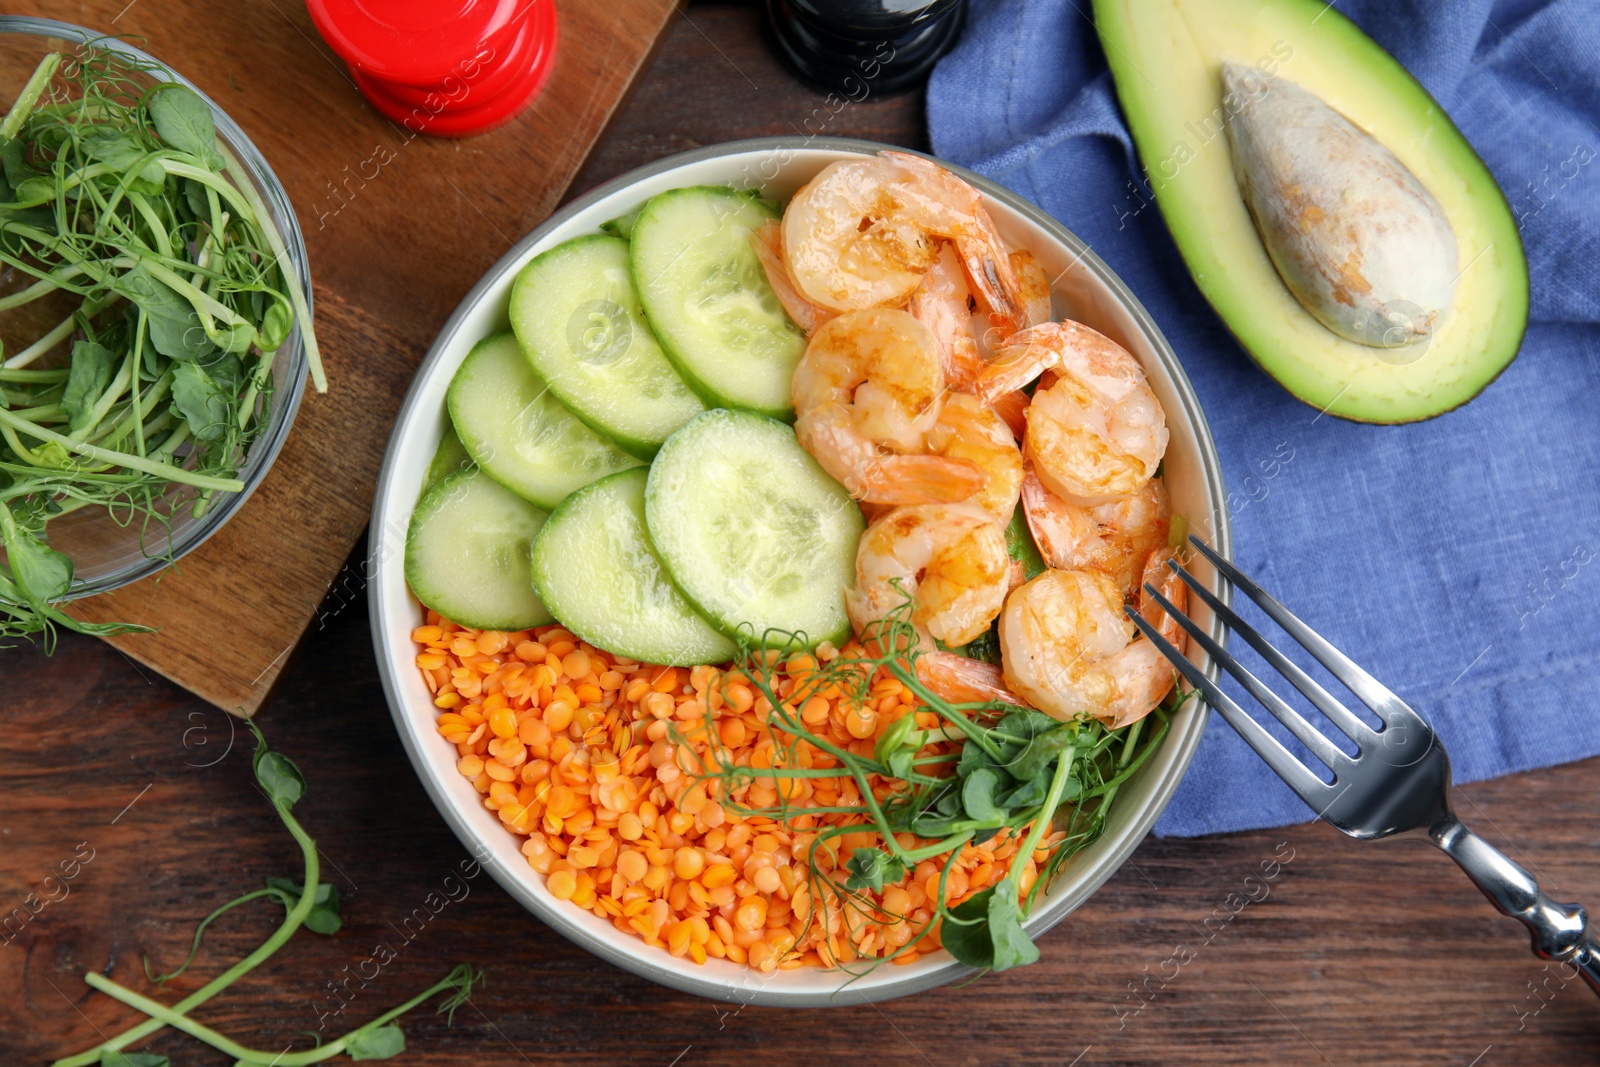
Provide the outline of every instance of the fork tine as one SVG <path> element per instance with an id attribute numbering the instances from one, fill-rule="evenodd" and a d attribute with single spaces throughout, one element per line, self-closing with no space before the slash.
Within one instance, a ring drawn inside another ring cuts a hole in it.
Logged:
<path id="1" fill-rule="evenodd" d="M 1187 616 L 1180 612 L 1152 585 L 1146 583 L 1145 593 L 1153 598 L 1218 662 L 1337 775 L 1354 765 L 1352 758 L 1341 750 L 1224 649 Z M 1181 567 L 1169 562 L 1192 588 L 1195 584 Z M 1228 615 L 1233 615 L 1207 595 L 1202 598 L 1215 609 L 1219 608 Z M 1241 625 L 1236 618 L 1226 620 L 1237 629 Z"/>
<path id="2" fill-rule="evenodd" d="M 1324 689 L 1320 684 L 1287 658 L 1218 598 L 1187 570 L 1173 561 L 1168 561 L 1176 573 L 1233 631 L 1243 637 L 1270 665 L 1287 679 L 1336 725 L 1343 732 L 1360 745 L 1370 744 L 1378 736 L 1374 730 Z M 1263 700 L 1268 707 L 1307 744 L 1311 744 L 1304 733 L 1273 705 Z M 1315 729 L 1293 710 L 1283 705 L 1308 731 Z"/>
<path id="3" fill-rule="evenodd" d="M 1235 730 L 1306 803 L 1319 811 L 1324 809 L 1335 795 L 1334 788 L 1317 777 L 1257 722 L 1246 713 L 1203 672 L 1182 654 L 1136 611 L 1125 609 L 1135 624 L 1184 677 L 1201 692 L 1208 704 L 1217 709 Z M 1189 620 L 1181 613 L 1175 613 L 1173 617 L 1183 623 Z"/>
<path id="4" fill-rule="evenodd" d="M 1199 538 L 1191 535 L 1189 540 L 1229 581 L 1242 590 L 1270 617 L 1328 669 L 1337 678 L 1359 698 L 1382 717 L 1387 718 L 1396 705 L 1406 708 L 1400 698 L 1292 613 L 1288 609 Z"/>

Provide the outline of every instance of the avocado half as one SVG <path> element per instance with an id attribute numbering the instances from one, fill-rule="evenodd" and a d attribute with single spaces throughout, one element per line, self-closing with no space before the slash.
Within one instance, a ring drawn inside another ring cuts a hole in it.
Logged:
<path id="1" fill-rule="evenodd" d="M 1396 423 L 1427 419 L 1461 405 L 1480 393 L 1515 358 L 1526 326 L 1529 288 L 1526 261 L 1513 213 L 1488 169 L 1436 101 L 1392 56 L 1322 0 L 1094 0 L 1096 23 L 1124 112 L 1159 208 L 1191 273 L 1202 292 L 1253 359 L 1297 398 L 1325 412 L 1356 421 Z M 1461 269 L 1448 310 L 1425 341 L 1389 350 L 1343 339 L 1318 321 L 1288 290 L 1263 245 L 1239 189 L 1230 154 L 1221 71 L 1226 62 L 1256 67 L 1269 76 L 1281 76 L 1311 92 L 1389 149 L 1439 202 L 1453 231 Z"/>

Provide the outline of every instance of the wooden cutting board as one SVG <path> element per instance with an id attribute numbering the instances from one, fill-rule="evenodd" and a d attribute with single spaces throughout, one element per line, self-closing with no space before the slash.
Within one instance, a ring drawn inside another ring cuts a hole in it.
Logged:
<path id="1" fill-rule="evenodd" d="M 301 636 L 365 592 L 362 569 L 345 570 L 345 560 L 364 529 L 389 428 L 419 362 L 444 320 L 484 270 L 554 209 L 675 8 L 675 0 L 556 0 L 560 34 L 555 71 L 530 110 L 506 127 L 461 141 L 424 138 L 385 120 L 358 94 L 343 64 L 318 36 L 302 3 L 286 0 L 87 0 L 68 11 L 42 0 L 10 4 L 11 12 L 62 18 L 130 38 L 197 84 L 240 124 L 269 160 L 296 209 L 311 257 L 316 328 L 331 385 L 326 396 L 308 391 L 286 446 L 253 497 L 221 531 L 163 575 L 73 606 L 74 614 L 98 621 L 117 619 L 159 626 L 159 632 L 111 639 L 123 653 L 229 711 L 251 713 L 259 706 Z"/>

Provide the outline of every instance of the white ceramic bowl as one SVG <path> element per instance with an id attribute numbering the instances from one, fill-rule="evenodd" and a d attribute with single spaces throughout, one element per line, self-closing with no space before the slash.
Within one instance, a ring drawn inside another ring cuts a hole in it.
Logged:
<path id="1" fill-rule="evenodd" d="M 519 851 L 520 839 L 507 831 L 456 767 L 456 750 L 435 732 L 436 709 L 414 664 L 416 650 L 409 635 L 422 617 L 402 574 L 405 533 L 426 471 L 446 424 L 445 389 L 473 343 L 507 327 L 508 294 L 517 272 L 536 254 L 638 207 L 659 191 L 700 184 L 736 184 L 784 201 L 827 163 L 887 147 L 853 140 L 778 138 L 733 142 L 672 156 L 623 176 L 564 207 L 505 254 L 464 299 L 441 332 L 416 376 L 391 436 L 372 513 L 369 599 L 377 659 L 397 729 L 428 792 L 456 834 L 506 890 L 552 928 L 599 956 L 646 978 L 685 991 L 721 1000 L 788 1006 L 819 1006 L 879 1000 L 932 988 L 969 972 L 945 953 L 932 954 L 906 966 L 885 966 L 839 990 L 847 976 L 805 967 L 767 975 L 715 958 L 701 965 L 668 954 L 551 895 Z M 1055 313 L 1085 322 L 1123 344 L 1140 360 L 1166 413 L 1172 435 L 1164 467 L 1175 510 L 1225 555 L 1230 551 L 1229 519 L 1215 447 L 1191 387 L 1173 352 L 1139 302 L 1087 246 L 1038 208 L 980 176 L 952 167 L 983 190 L 999 229 L 1015 246 L 1030 248 L 1054 278 Z M 1035 937 L 1069 914 L 1114 873 L 1142 840 L 1173 793 L 1199 742 L 1206 712 L 1192 701 L 1176 717 L 1160 748 L 1120 792 L 1101 839 L 1071 859 L 1026 926 Z M 1220 629 L 1205 614 L 1196 614 L 1221 639 Z M 1216 590 L 1215 574 L 1199 572 Z"/>

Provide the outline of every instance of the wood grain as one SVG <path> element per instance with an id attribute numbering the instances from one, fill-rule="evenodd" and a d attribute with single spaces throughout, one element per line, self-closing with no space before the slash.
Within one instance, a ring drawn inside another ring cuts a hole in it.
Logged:
<path id="1" fill-rule="evenodd" d="M 886 1004 L 811 1012 L 729 1008 L 656 987 L 601 962 L 552 933 L 482 876 L 409 941 L 395 930 L 466 854 L 431 807 L 395 738 L 372 662 L 364 604 L 355 578 L 339 583 L 258 718 L 264 729 L 304 769 L 310 793 L 297 809 L 345 897 L 346 928 L 332 938 L 302 933 L 277 957 L 196 1015 L 255 1046 L 283 1048 L 332 1004 L 325 987 L 386 943 L 398 956 L 328 1027 L 359 1023 L 468 960 L 489 970 L 489 984 L 448 1026 L 425 1010 L 404 1023 L 410 1049 L 397 1063 L 434 1067 L 528 1064 L 740 1065 L 772 1063 L 903 1065 L 1350 1065 L 1532 1067 L 1596 1063 L 1597 1006 L 1588 991 L 1540 969 L 1518 925 L 1497 915 L 1445 858 L 1420 843 L 1354 844 L 1320 824 L 1191 840 L 1148 840 L 1093 899 L 1044 939 L 1037 966 Z M 25 649 L 0 656 L 0 919 L 84 844 L 95 852 L 60 898 L 0 945 L 0 1064 L 44 1064 L 134 1020 L 81 982 L 91 967 L 143 988 L 141 954 L 167 965 L 182 957 L 195 921 L 218 904 L 296 866 L 296 852 L 251 781 L 247 745 L 230 718 L 95 641 L 67 638 L 54 659 Z M 767 60 L 749 8 L 695 7 L 673 18 L 656 59 L 574 187 L 575 191 L 667 150 L 799 124 L 819 103 Z M 1534 871 L 1558 897 L 1600 905 L 1599 759 L 1459 789 L 1462 815 Z M 923 137 L 914 96 L 848 107 L 830 131 L 916 145 Z M 254 947 L 276 921 L 267 906 L 218 923 L 185 991 Z M 147 1045 L 185 1067 L 212 1067 L 228 1060 L 169 1033 Z M 1245 879 L 1276 858 L 1281 866 L 1265 892 Z"/>
<path id="2" fill-rule="evenodd" d="M 112 639 L 124 653 L 224 708 L 254 711 L 264 698 L 365 526 L 388 431 L 417 364 L 445 319 L 482 272 L 556 206 L 673 9 L 675 0 L 557 0 L 561 39 L 552 77 L 528 113 L 496 131 L 462 141 L 428 139 L 387 121 L 361 99 L 345 69 L 317 35 L 303 6 L 286 0 L 235 3 L 165 0 L 85 2 L 75 11 L 35 0 L 12 7 L 144 39 L 144 47 L 198 84 L 240 124 L 273 165 L 299 215 L 311 258 L 316 322 L 331 385 L 328 395 L 307 394 L 285 449 L 257 493 L 224 529 L 167 573 L 74 607 L 84 618 L 157 624 L 160 633 Z M 223 632 L 227 656 L 215 655 Z"/>
<path id="3" fill-rule="evenodd" d="M 1498 916 L 1444 857 L 1420 843 L 1355 844 L 1318 825 L 1192 840 L 1148 840 L 1097 896 L 1043 939 L 1037 966 L 887 1004 L 807 1013 L 721 1006 L 654 986 L 597 960 L 540 924 L 483 876 L 408 942 L 396 929 L 467 855 L 431 807 L 395 738 L 370 658 L 366 613 L 356 601 L 302 645 L 257 721 L 306 774 L 310 792 L 298 808 L 345 900 L 346 928 L 330 939 L 303 932 L 274 960 L 196 1015 L 254 1046 L 283 1048 L 333 1004 L 324 986 L 387 943 L 399 956 L 329 1027 L 358 1023 L 469 960 L 489 970 L 489 983 L 449 1028 L 425 1010 L 406 1022 L 408 1064 L 448 1067 L 524 1064 L 722 1064 L 1028 1065 L 1110 1065 L 1241 1064 L 1430 1065 L 1525 1067 L 1595 1063 L 1596 1006 L 1591 993 L 1540 970 L 1518 925 Z M 83 970 L 98 969 L 142 989 L 141 955 L 167 965 L 183 957 L 193 924 L 213 907 L 269 877 L 294 874 L 298 855 L 251 781 L 246 737 L 222 758 L 236 721 L 158 677 L 146 681 L 108 645 L 73 638 L 51 659 L 26 651 L 10 661 L 0 698 L 0 916 L 46 888 L 44 878 L 84 843 L 95 851 L 63 899 L 44 908 L 0 954 L 0 1064 L 43 1064 L 136 1020 L 82 983 Z M 1468 787 L 1457 796 L 1464 815 L 1566 899 L 1600 902 L 1594 812 L 1600 809 L 1600 759 Z M 165 996 L 173 1000 L 255 946 L 277 920 L 261 905 L 216 927 L 194 973 Z M 185 1067 L 223 1067 L 228 1060 L 171 1034 L 149 1044 Z M 1289 857 L 1263 900 L 1238 908 L 1262 862 Z M 1133 1000 L 1148 975 L 1177 974 Z M 1180 967 L 1169 964 L 1183 944 L 1194 956 Z"/>

